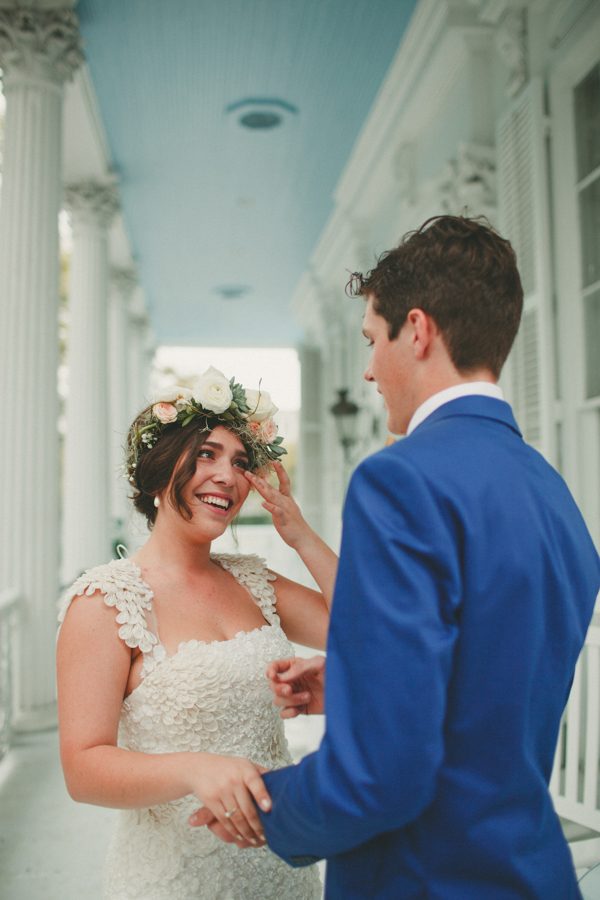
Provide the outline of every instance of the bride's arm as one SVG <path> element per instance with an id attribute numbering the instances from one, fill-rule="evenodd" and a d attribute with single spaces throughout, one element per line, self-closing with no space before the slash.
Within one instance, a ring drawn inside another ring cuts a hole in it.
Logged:
<path id="1" fill-rule="evenodd" d="M 117 746 L 118 723 L 131 667 L 131 651 L 118 636 L 114 609 L 107 607 L 101 594 L 75 598 L 68 611 L 59 636 L 57 648 L 58 701 L 61 761 L 69 794 L 77 801 L 117 808 L 142 808 L 164 803 L 193 793 L 212 811 L 232 836 L 239 833 L 250 842 L 260 842 L 262 830 L 251 798 L 267 809 L 270 801 L 257 767 L 244 759 L 203 753 L 185 752 L 150 754 L 126 750 Z M 241 810 L 231 819 L 225 816 L 225 811 L 236 809 Z"/>
<path id="2" fill-rule="evenodd" d="M 244 474 L 263 499 L 263 507 L 272 515 L 274 526 L 284 541 L 297 552 L 322 592 L 315 591 L 278 574 L 276 579 L 277 609 L 284 631 L 290 640 L 317 649 L 324 649 L 326 643 L 329 615 L 336 575 L 338 559 L 336 555 L 306 522 L 299 508 L 291 494 L 289 477 L 280 462 L 272 464 L 279 481 L 279 488 L 272 487 L 265 479 L 250 472 Z"/>
<path id="3" fill-rule="evenodd" d="M 322 592 L 322 596 L 328 609 L 330 608 L 337 569 L 338 557 L 334 552 L 316 533 L 304 519 L 300 510 L 290 492 L 290 480 L 282 464 L 277 462 L 273 464 L 279 483 L 279 488 L 274 488 L 264 479 L 250 472 L 246 472 L 246 477 L 263 498 L 263 506 L 272 516 L 274 525 L 281 537 L 300 557 Z"/>

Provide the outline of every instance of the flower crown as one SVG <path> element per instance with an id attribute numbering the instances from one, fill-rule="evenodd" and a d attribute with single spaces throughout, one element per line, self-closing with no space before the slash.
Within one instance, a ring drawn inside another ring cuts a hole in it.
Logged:
<path id="1" fill-rule="evenodd" d="M 281 446 L 284 438 L 277 434 L 278 428 L 272 416 L 278 411 L 266 391 L 244 389 L 233 377 L 229 380 L 219 371 L 211 366 L 199 379 L 193 391 L 185 387 L 177 386 L 162 392 L 156 400 L 138 415 L 127 434 L 126 465 L 127 475 L 130 482 L 135 482 L 135 470 L 142 455 L 153 448 L 160 439 L 165 429 L 176 424 L 185 427 L 193 423 L 203 430 L 212 430 L 220 424 L 237 435 L 251 452 L 250 468 L 254 470 L 261 469 L 287 453 L 286 449 Z"/>

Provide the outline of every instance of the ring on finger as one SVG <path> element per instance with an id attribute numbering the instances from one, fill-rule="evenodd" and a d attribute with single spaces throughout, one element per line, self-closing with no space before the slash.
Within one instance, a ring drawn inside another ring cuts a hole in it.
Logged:
<path id="1" fill-rule="evenodd" d="M 225 818 L 229 819 L 233 818 L 231 817 L 239 810 L 236 808 L 233 809 L 225 812 Z"/>

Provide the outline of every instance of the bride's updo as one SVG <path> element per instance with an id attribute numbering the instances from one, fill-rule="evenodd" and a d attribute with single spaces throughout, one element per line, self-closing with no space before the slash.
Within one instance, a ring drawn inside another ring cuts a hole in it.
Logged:
<path id="1" fill-rule="evenodd" d="M 219 371 L 211 367 L 199 378 L 194 391 L 184 387 L 177 387 L 163 391 L 162 396 L 139 413 L 128 430 L 126 452 L 126 472 L 133 491 L 132 499 L 136 509 L 146 517 L 149 528 L 153 526 L 158 512 L 153 501 L 169 487 L 168 499 L 185 519 L 192 519 L 192 511 L 183 496 L 183 489 L 195 472 L 199 449 L 214 428 L 223 426 L 240 440 L 248 456 L 249 468 L 254 471 L 265 468 L 286 453 L 273 416 L 277 409 L 266 391 L 246 389 L 233 378 L 229 380 Z"/>
<path id="2" fill-rule="evenodd" d="M 133 492 L 130 498 L 138 512 L 145 516 L 149 529 L 153 526 L 158 511 L 154 504 L 154 498 L 165 491 L 169 485 L 168 500 L 180 513 L 185 519 L 191 519 L 192 513 L 183 496 L 183 489 L 195 472 L 199 449 L 210 433 L 209 429 L 191 428 L 182 428 L 175 424 L 164 429 L 159 442 L 141 456 L 136 465 L 134 473 L 129 479 Z M 136 426 L 137 418 L 130 428 Z"/>

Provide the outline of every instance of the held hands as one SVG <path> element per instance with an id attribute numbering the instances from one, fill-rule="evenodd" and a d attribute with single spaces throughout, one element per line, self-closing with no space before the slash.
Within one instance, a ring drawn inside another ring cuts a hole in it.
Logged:
<path id="1" fill-rule="evenodd" d="M 188 819 L 190 825 L 208 825 L 215 835 L 227 843 L 235 843 L 239 848 L 256 847 L 264 844 L 264 833 L 254 803 L 258 804 L 262 810 L 267 811 L 271 809 L 271 800 L 260 775 L 268 770 L 242 758 L 199 753 L 192 755 L 192 769 L 190 781 L 190 789 L 204 805 Z"/>
<path id="2" fill-rule="evenodd" d="M 277 475 L 279 484 L 278 488 L 271 486 L 267 480 L 249 471 L 244 473 L 248 480 L 261 496 L 264 501 L 262 505 L 272 516 L 274 525 L 282 539 L 291 547 L 297 550 L 299 545 L 312 531 L 304 519 L 299 507 L 291 495 L 290 480 L 281 462 L 274 462 L 273 467 Z"/>
<path id="3" fill-rule="evenodd" d="M 325 656 L 316 656 L 309 659 L 295 658 L 277 660 L 271 663 L 267 669 L 266 673 L 274 698 L 274 703 L 281 708 L 280 715 L 282 719 L 293 718 L 301 714 L 310 715 L 324 713 Z"/>
<path id="4" fill-rule="evenodd" d="M 263 846 L 266 841 L 254 803 L 267 813 L 271 807 L 271 801 L 260 775 L 267 770 L 239 757 L 229 757 L 210 754 L 195 754 L 198 769 L 191 781 L 191 789 L 204 805 L 189 817 L 189 824 L 194 827 L 207 826 L 222 842 L 235 844 L 240 849 Z M 318 714 L 324 711 L 325 658 L 321 655 L 309 659 L 295 658 L 276 660 L 269 665 L 266 674 L 277 706 L 281 708 L 280 718 L 293 718 L 300 714 Z"/>

